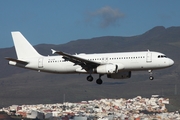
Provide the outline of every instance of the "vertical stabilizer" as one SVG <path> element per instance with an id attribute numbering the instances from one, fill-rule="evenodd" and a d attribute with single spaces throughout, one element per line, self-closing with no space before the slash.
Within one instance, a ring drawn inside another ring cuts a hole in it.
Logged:
<path id="1" fill-rule="evenodd" d="M 41 56 L 34 48 L 26 39 L 19 31 L 14 31 L 16 32 L 11 32 L 15 48 L 18 60 L 19 59 L 24 59 L 28 58 L 37 57 Z"/>

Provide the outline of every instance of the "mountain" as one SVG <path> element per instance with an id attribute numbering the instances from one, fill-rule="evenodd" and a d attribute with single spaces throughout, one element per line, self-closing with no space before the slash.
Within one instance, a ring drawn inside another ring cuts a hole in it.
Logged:
<path id="1" fill-rule="evenodd" d="M 153 94 L 158 94 L 163 95 L 166 97 L 170 97 L 172 101 L 171 108 L 176 109 L 180 106 L 180 103 L 176 101 L 180 100 L 180 95 L 179 91 L 180 85 L 179 79 L 180 73 L 179 74 L 180 68 L 179 64 L 180 62 L 179 54 L 180 46 L 180 27 L 172 27 L 166 28 L 162 26 L 157 26 L 146 32 L 141 35 L 132 36 L 128 37 L 116 36 L 106 36 L 89 39 L 81 39 L 69 42 L 65 44 L 56 45 L 50 44 L 44 44 L 36 45 L 35 47 L 37 51 L 44 55 L 51 55 L 51 49 L 62 51 L 73 54 L 78 53 L 93 53 L 112 52 L 135 51 L 144 51 L 149 50 L 162 52 L 175 61 L 175 63 L 173 67 L 157 71 L 153 71 L 154 76 L 155 80 L 151 81 L 148 79 L 149 75 L 147 71 L 139 72 L 132 72 L 132 78 L 123 80 L 107 79 L 104 75 L 102 78 L 104 82 L 102 85 L 98 85 L 94 82 L 87 82 L 86 79 L 87 75 L 71 74 L 61 74 L 39 73 L 36 71 L 27 70 L 11 66 L 8 65 L 8 61 L 5 60 L 4 57 L 11 57 L 16 58 L 15 50 L 14 47 L 0 49 L 0 92 L 0 107 L 15 104 L 29 104 L 48 103 L 52 103 L 63 102 L 64 93 L 66 97 L 66 101 L 75 102 L 79 102 L 83 100 L 97 99 L 104 98 L 118 98 L 123 97 L 127 98 L 134 97 L 138 95 L 142 96 L 149 97 Z M 97 75 L 94 75 L 94 79 L 98 77 Z"/>

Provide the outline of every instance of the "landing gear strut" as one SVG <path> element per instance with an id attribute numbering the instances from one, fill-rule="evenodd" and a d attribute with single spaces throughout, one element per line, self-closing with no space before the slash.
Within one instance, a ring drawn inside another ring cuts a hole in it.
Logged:
<path id="1" fill-rule="evenodd" d="M 152 76 L 152 70 L 148 70 L 149 74 L 150 74 L 149 79 L 152 80 L 155 78 Z"/>
<path id="2" fill-rule="evenodd" d="M 99 74 L 99 77 L 96 81 L 96 83 L 100 85 L 101 84 L 104 82 L 101 80 L 101 76 L 104 76 L 101 74 Z"/>

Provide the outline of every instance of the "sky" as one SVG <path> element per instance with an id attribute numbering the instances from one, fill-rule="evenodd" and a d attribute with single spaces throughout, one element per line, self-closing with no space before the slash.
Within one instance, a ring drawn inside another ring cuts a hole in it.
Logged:
<path id="1" fill-rule="evenodd" d="M 12 47 L 13 45 L 11 34 L 12 31 L 20 31 L 28 40 L 32 45 L 43 44 L 63 44 L 73 40 L 84 39 L 88 39 L 96 37 L 107 36 L 129 36 L 140 35 L 156 26 L 163 26 L 167 28 L 174 26 L 180 26 L 180 0 L 0 0 L 0 48 Z"/>

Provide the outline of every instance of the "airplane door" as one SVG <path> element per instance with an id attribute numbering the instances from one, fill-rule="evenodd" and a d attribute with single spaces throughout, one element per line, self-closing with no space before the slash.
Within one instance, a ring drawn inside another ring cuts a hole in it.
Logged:
<path id="1" fill-rule="evenodd" d="M 39 58 L 38 61 L 38 68 L 43 68 L 43 58 Z"/>
<path id="2" fill-rule="evenodd" d="M 149 50 L 146 55 L 146 62 L 152 62 L 152 54 Z"/>

